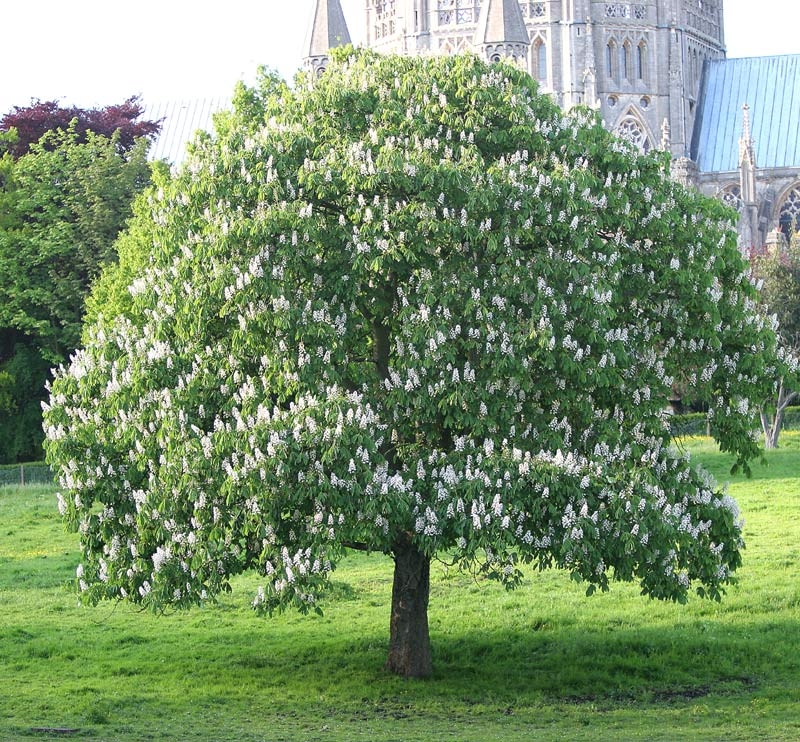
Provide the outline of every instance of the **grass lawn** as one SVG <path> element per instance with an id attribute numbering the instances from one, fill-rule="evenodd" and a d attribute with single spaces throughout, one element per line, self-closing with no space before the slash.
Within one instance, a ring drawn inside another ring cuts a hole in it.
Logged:
<path id="1" fill-rule="evenodd" d="M 243 577 L 217 605 L 159 618 L 126 605 L 79 608 L 73 588 L 78 538 L 65 532 L 58 516 L 52 487 L 0 488 L 0 740 L 51 739 L 134 740 L 475 740 L 800 740 L 800 433 L 785 433 L 766 467 L 755 464 L 752 479 L 728 477 L 729 461 L 705 438 L 686 444 L 722 481 L 728 481 L 745 518 L 747 547 L 738 582 L 720 604 L 694 599 L 685 606 L 659 603 L 639 596 L 635 585 L 614 585 L 610 593 L 588 597 L 561 572 L 531 573 L 525 587 L 513 593 L 434 565 L 430 615 L 435 677 L 426 681 L 403 681 L 382 672 L 388 638 L 392 564 L 384 557 L 355 554 L 335 574 L 323 617 L 289 614 L 259 620 L 249 607 L 258 579 Z"/>

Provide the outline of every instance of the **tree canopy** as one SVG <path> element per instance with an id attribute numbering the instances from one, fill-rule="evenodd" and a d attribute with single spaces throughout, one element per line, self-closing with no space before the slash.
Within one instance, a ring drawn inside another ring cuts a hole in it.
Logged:
<path id="1" fill-rule="evenodd" d="M 760 415 L 765 444 L 768 449 L 777 447 L 786 409 L 800 394 L 800 379 L 797 374 L 800 363 L 800 234 L 795 233 L 788 245 L 779 242 L 751 255 L 752 271 L 760 285 L 759 298 L 764 308 L 775 319 L 780 345 L 781 364 L 778 368 L 775 393 L 762 406 Z"/>
<path id="2" fill-rule="evenodd" d="M 103 265 L 115 259 L 114 241 L 131 212 L 131 200 L 149 183 L 150 167 L 146 160 L 147 142 L 143 140 L 125 152 L 119 148 L 119 133 L 109 138 L 90 131 L 79 134 L 73 126 L 46 134 L 17 160 L 7 154 L 0 159 L 0 352 L 0 372 L 6 372 L 4 387 L 13 400 L 0 425 L 0 461 L 32 460 L 42 457 L 41 402 L 46 397 L 45 384 L 50 367 L 64 361 L 79 344 L 85 297 Z"/>
<path id="3" fill-rule="evenodd" d="M 258 610 L 318 608 L 329 574 L 350 548 L 385 552 L 395 560 L 388 669 L 412 677 L 431 672 L 427 619 L 429 563 L 437 553 L 509 586 L 519 585 L 524 565 L 565 568 L 591 592 L 616 580 L 637 580 L 646 596 L 683 602 L 692 591 L 717 599 L 741 562 L 737 505 L 672 444 L 667 409 L 674 381 L 686 379 L 709 404 L 712 433 L 742 466 L 759 452 L 751 433 L 757 401 L 764 397 L 776 339 L 755 308 L 756 297 L 723 206 L 669 180 L 667 156 L 645 156 L 604 130 L 594 111 L 561 111 L 526 73 L 509 64 L 489 66 L 472 56 L 422 59 L 387 57 L 346 49 L 319 78 L 299 76 L 293 89 L 266 75 L 255 89 L 238 88 L 233 112 L 217 120 L 217 135 L 198 139 L 179 176 L 151 196 L 129 232 L 143 241 L 131 254 L 150 254 L 127 288 L 129 299 L 99 311 L 84 344 L 54 381 L 45 419 L 48 459 L 60 473 L 62 514 L 83 541 L 78 582 L 85 600 L 126 599 L 158 610 L 202 602 L 229 588 L 230 577 L 253 568 L 265 577 L 253 603 Z"/>
<path id="4" fill-rule="evenodd" d="M 80 141 L 85 141 L 89 131 L 111 139 L 116 133 L 115 143 L 121 151 L 131 150 L 139 138 L 152 139 L 160 132 L 161 121 L 138 120 L 145 111 L 137 95 L 121 103 L 99 108 L 86 109 L 73 106 L 63 106 L 57 101 L 34 101 L 28 106 L 16 106 L 0 118 L 0 132 L 9 132 L 13 129 L 16 133 L 13 140 L 0 140 L 0 154 L 7 152 L 17 159 L 25 154 L 49 132 L 60 130 L 65 131 L 71 127 Z"/>

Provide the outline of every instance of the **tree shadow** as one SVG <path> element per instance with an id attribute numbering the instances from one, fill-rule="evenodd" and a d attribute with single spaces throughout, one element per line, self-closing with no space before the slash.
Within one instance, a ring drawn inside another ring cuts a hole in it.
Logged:
<path id="1" fill-rule="evenodd" d="M 472 688 L 481 687 L 483 694 L 474 701 L 513 705 L 539 699 L 554 702 L 579 703 L 662 702 L 695 698 L 714 693 L 737 693 L 750 690 L 765 682 L 791 654 L 791 637 L 800 634 L 800 625 L 795 621 L 767 626 L 752 624 L 740 629 L 720 625 L 711 630 L 698 627 L 664 629 L 637 627 L 583 631 L 578 628 L 543 630 L 532 626 L 530 632 L 504 629 L 471 632 L 460 636 L 433 638 L 435 681 L 465 700 L 472 697 Z M 764 638 L 768 633 L 784 637 L 769 647 Z M 491 699 L 485 697 L 486 688 L 491 689 Z"/>
<path id="2" fill-rule="evenodd" d="M 575 626 L 560 628 L 532 622 L 530 630 L 501 628 L 432 634 L 434 678 L 418 684 L 397 679 L 382 670 L 388 637 L 372 633 L 348 644 L 329 643 L 309 649 L 300 662 L 311 675 L 327 672 L 326 682 L 331 685 L 342 682 L 363 684 L 364 699 L 384 700 L 399 692 L 405 705 L 416 696 L 465 706 L 490 705 L 498 708 L 534 705 L 538 703 L 617 705 L 636 703 L 680 703 L 710 695 L 738 695 L 783 682 L 794 672 L 791 667 L 800 636 L 800 621 L 786 620 L 771 621 L 765 618 L 737 626 L 711 620 L 666 627 L 616 626 L 612 622 L 587 631 Z M 313 655 L 326 657 L 324 662 L 314 662 Z"/>

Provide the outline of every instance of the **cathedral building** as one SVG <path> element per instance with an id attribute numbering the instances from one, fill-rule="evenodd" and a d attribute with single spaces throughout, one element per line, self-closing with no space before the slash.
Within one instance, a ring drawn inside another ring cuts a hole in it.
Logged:
<path id="1" fill-rule="evenodd" d="M 469 50 L 494 61 L 509 57 L 525 68 L 565 110 L 580 104 L 598 109 L 606 127 L 631 140 L 641 151 L 666 150 L 673 156 L 673 176 L 709 195 L 717 195 L 740 211 L 739 234 L 743 249 L 757 248 L 800 229 L 800 55 L 726 59 L 723 29 L 723 0 L 640 0 L 633 2 L 610 2 L 603 0 L 365 0 L 366 46 L 380 52 L 409 55 L 450 54 Z M 328 49 L 351 41 L 340 0 L 316 0 L 303 57 L 306 66 L 318 72 L 326 66 Z"/>

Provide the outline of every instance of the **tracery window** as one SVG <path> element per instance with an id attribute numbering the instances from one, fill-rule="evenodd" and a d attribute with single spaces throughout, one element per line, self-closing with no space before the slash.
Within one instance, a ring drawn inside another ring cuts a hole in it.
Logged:
<path id="1" fill-rule="evenodd" d="M 732 208 L 741 211 L 742 206 L 741 189 L 739 184 L 732 184 L 727 186 L 719 192 L 719 196 L 723 203 Z"/>
<path id="2" fill-rule="evenodd" d="M 789 241 L 794 233 L 800 231 L 800 183 L 791 189 L 786 196 L 781 206 L 778 220 L 780 229 Z"/>
<path id="3" fill-rule="evenodd" d="M 642 20 L 646 18 L 646 6 L 639 3 L 606 3 L 605 8 L 605 16 L 608 18 L 633 18 L 638 20 Z"/>
<path id="4" fill-rule="evenodd" d="M 477 20 L 480 9 L 480 0 L 438 0 L 437 4 L 438 20 L 439 25 L 449 25 L 472 24 Z"/>
<path id="5" fill-rule="evenodd" d="M 534 19 L 544 18 L 546 15 L 546 6 L 545 2 L 533 2 L 526 0 L 524 0 L 520 3 L 523 15 L 526 19 Z"/>
<path id="6" fill-rule="evenodd" d="M 633 117 L 629 117 L 622 120 L 615 130 L 616 134 L 622 138 L 626 139 L 636 146 L 642 154 L 651 151 L 652 145 L 646 132 L 639 121 Z"/>

